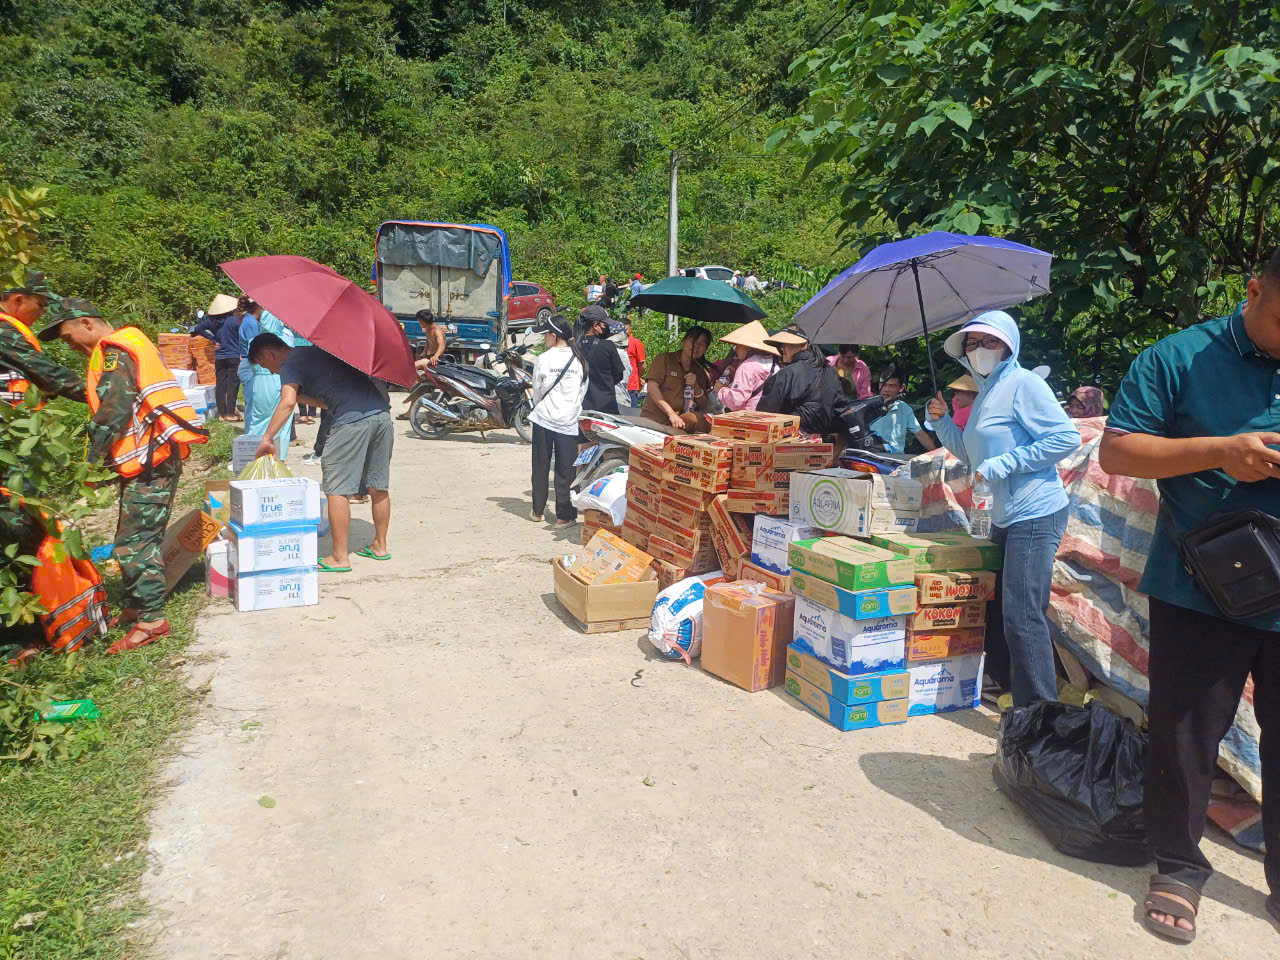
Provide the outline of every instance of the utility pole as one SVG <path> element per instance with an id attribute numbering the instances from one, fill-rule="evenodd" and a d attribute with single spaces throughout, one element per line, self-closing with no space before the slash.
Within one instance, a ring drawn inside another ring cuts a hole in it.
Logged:
<path id="1" fill-rule="evenodd" d="M 679 156 L 678 152 L 673 150 L 670 156 L 669 234 L 668 239 L 668 276 L 675 276 L 678 271 L 678 170 Z M 675 331 L 677 327 L 676 315 L 667 314 L 667 331 Z"/>

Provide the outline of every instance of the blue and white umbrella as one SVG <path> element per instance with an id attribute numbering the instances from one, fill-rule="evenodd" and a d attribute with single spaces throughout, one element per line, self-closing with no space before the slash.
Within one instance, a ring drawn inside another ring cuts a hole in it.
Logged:
<path id="1" fill-rule="evenodd" d="M 883 244 L 834 278 L 796 313 L 795 322 L 813 342 L 885 346 L 924 334 L 928 345 L 928 333 L 966 321 L 981 312 L 1014 305 L 1050 292 L 1049 279 L 1052 254 L 1004 239 L 936 231 L 909 239 Z M 937 392 L 932 353 L 929 349 L 930 372 Z"/>

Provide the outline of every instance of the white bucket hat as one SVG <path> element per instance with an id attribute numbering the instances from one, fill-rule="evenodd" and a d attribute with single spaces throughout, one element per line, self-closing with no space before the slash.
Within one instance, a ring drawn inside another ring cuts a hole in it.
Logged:
<path id="1" fill-rule="evenodd" d="M 984 317 L 1000 312 L 992 310 L 991 314 L 984 313 L 965 323 L 959 330 L 947 337 L 944 343 L 944 351 L 953 358 L 960 359 L 965 356 L 964 341 L 968 333 L 977 333 L 991 335 L 1001 340 L 1012 353 L 1014 348 L 1007 334 L 989 322 L 984 321 Z M 1003 315 L 1012 323 L 1012 318 L 1006 314 Z"/>

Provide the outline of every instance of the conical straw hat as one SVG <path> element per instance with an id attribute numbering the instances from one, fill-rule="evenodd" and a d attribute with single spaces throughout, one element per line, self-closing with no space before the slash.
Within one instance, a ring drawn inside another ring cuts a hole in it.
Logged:
<path id="1" fill-rule="evenodd" d="M 776 357 L 780 356 L 778 350 L 764 341 L 769 336 L 768 331 L 759 320 L 750 322 L 739 327 L 728 334 L 720 338 L 722 342 L 738 345 L 743 345 L 769 354 Z"/>

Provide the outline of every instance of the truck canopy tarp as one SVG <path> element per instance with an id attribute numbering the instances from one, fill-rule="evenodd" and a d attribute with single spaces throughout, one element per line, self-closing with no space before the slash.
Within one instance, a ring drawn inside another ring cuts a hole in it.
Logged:
<path id="1" fill-rule="evenodd" d="M 495 260 L 499 260 L 501 252 L 501 239 L 498 235 L 461 226 L 431 226 L 396 223 L 386 223 L 377 237 L 377 258 L 380 263 L 408 266 L 429 265 L 471 270 L 479 277 L 485 277 Z"/>

